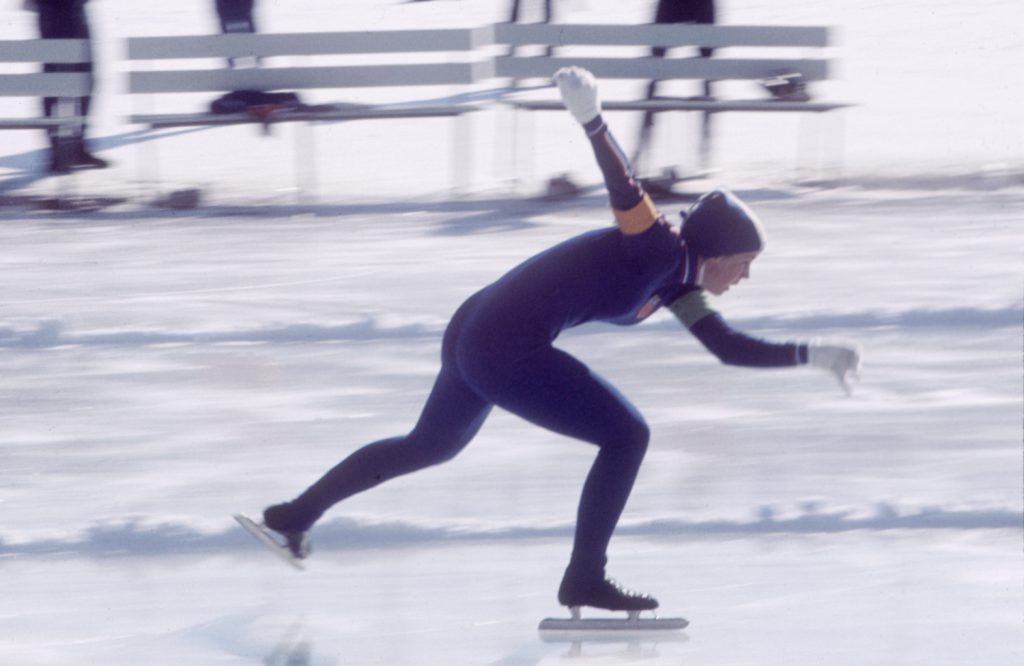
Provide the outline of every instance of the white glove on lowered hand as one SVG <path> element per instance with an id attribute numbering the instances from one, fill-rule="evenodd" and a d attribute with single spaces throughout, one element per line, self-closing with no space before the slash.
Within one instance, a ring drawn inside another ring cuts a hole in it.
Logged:
<path id="1" fill-rule="evenodd" d="M 854 346 L 824 344 L 812 341 L 808 346 L 808 364 L 817 367 L 830 371 L 835 375 L 840 385 L 848 395 L 853 394 L 849 379 L 859 379 L 861 359 L 859 350 Z"/>
<path id="2" fill-rule="evenodd" d="M 592 73 L 585 69 L 573 66 L 560 69 L 554 73 L 553 79 L 559 89 L 561 97 L 566 108 L 575 118 L 582 125 L 592 120 L 601 113 L 601 104 L 599 99 L 597 82 Z"/>

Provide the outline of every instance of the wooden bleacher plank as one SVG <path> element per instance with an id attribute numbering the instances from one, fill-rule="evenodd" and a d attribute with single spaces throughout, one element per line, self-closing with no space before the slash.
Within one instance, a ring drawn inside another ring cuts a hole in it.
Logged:
<path id="1" fill-rule="evenodd" d="M 248 89 L 259 90 L 308 89 L 425 85 L 447 85 L 470 84 L 491 74 L 493 67 L 490 63 L 422 63 L 402 65 L 362 65 L 327 67 L 268 67 L 241 69 L 200 69 L 157 71 L 134 71 L 128 73 L 129 89 L 132 94 L 189 92 L 211 92 Z"/>
<path id="2" fill-rule="evenodd" d="M 403 52 L 471 51 L 493 42 L 493 30 L 489 26 L 482 28 L 314 33 L 242 34 L 141 37 L 128 39 L 128 60 L 147 60 L 238 57 L 257 55 L 263 57 L 313 55 L 365 54 Z"/>
<path id="3" fill-rule="evenodd" d="M 520 78 L 550 77 L 560 67 L 577 66 L 589 69 L 598 79 L 735 79 L 758 80 L 783 72 L 799 72 L 806 81 L 820 81 L 828 78 L 830 60 L 824 59 L 746 58 L 674 58 L 641 57 L 637 58 L 534 56 L 530 57 L 498 56 L 496 60 L 496 74 L 501 77 Z"/>
<path id="4" fill-rule="evenodd" d="M 495 29 L 495 39 L 500 43 L 519 46 L 537 44 L 559 46 L 582 45 L 611 46 L 627 46 L 644 45 L 668 47 L 694 46 L 715 47 L 780 47 L 823 48 L 829 45 L 829 28 L 821 26 L 777 26 L 666 24 L 620 25 L 593 24 L 498 24 Z"/>

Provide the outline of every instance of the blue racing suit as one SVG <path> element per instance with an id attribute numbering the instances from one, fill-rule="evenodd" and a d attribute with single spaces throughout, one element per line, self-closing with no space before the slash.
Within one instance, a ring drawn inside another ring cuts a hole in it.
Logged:
<path id="1" fill-rule="evenodd" d="M 443 337 L 441 370 L 417 423 L 410 433 L 370 444 L 350 455 L 292 503 L 290 530 L 306 530 L 333 504 L 389 479 L 451 459 L 472 440 L 495 405 L 544 428 L 597 446 L 597 455 L 584 486 L 578 512 L 572 562 L 603 569 L 606 549 L 632 488 L 649 440 L 649 429 L 640 413 L 618 390 L 584 364 L 552 344 L 563 330 L 593 321 L 632 326 L 666 304 L 704 344 L 726 362 L 757 366 L 795 365 L 806 361 L 803 345 L 768 343 L 734 331 L 704 303 L 702 290 L 693 283 L 697 263 L 633 177 L 631 167 L 600 117 L 585 127 L 610 194 L 617 226 L 587 232 L 558 244 L 529 259 L 470 297 L 454 314 Z"/>

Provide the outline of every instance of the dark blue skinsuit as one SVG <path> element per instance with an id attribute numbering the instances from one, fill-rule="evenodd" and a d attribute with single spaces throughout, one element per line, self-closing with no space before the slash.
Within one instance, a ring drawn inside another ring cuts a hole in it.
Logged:
<path id="1" fill-rule="evenodd" d="M 679 234 L 660 216 L 633 177 L 628 163 L 599 117 L 586 126 L 607 184 L 618 225 L 569 239 L 533 257 L 470 297 L 455 313 L 443 337 L 441 371 L 419 419 L 411 433 L 367 445 L 346 458 L 287 507 L 287 524 L 282 524 L 281 514 L 267 525 L 281 531 L 306 531 L 331 505 L 389 479 L 451 459 L 472 440 L 495 405 L 551 431 L 597 445 L 598 452 L 581 494 L 572 563 L 603 570 L 607 546 L 629 495 L 648 444 L 649 430 L 638 410 L 610 384 L 578 360 L 552 345 L 561 331 L 593 320 L 632 326 L 664 303 L 713 351 L 727 362 L 760 366 L 796 365 L 804 360 L 802 345 L 767 343 L 734 331 L 703 303 L 702 290 L 692 284 L 695 260 L 680 243 Z"/>

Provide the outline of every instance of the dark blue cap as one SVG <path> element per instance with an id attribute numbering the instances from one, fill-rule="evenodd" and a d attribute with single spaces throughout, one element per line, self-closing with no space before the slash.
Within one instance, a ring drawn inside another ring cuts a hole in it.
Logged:
<path id="1" fill-rule="evenodd" d="M 687 211 L 682 214 L 683 218 L 681 234 L 687 245 L 703 257 L 714 257 L 751 252 L 760 252 L 765 246 L 765 235 L 761 224 L 757 217 L 736 195 L 725 189 L 718 189 L 704 195 Z"/>

